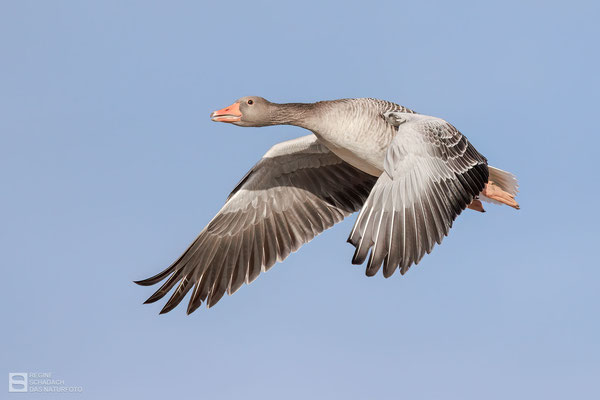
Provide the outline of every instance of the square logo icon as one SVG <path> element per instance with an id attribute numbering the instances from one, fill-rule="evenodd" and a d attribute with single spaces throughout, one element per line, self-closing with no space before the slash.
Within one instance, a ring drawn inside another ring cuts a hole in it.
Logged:
<path id="1" fill-rule="evenodd" d="M 10 392 L 28 392 L 28 373 L 9 373 L 9 377 L 8 381 L 9 385 L 8 390 Z"/>

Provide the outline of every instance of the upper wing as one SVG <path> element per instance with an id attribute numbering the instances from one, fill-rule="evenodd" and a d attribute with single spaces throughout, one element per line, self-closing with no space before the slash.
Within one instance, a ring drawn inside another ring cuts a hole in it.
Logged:
<path id="1" fill-rule="evenodd" d="M 244 282 L 251 283 L 261 271 L 265 271 L 320 233 L 329 228 L 362 206 L 377 178 L 362 172 L 343 161 L 318 142 L 314 134 L 274 145 L 246 175 L 231 193 L 224 206 L 177 261 L 160 273 L 148 279 L 136 282 L 141 285 L 152 285 L 170 276 L 167 281 L 145 302 L 150 303 L 159 300 L 179 282 L 178 286 L 160 313 L 167 312 L 177 306 L 189 290 L 194 286 L 187 312 L 191 313 L 205 301 L 209 307 L 217 303 L 226 291 L 231 294 L 239 289 Z"/>
<path id="2" fill-rule="evenodd" d="M 391 276 L 398 265 L 403 275 L 413 263 L 418 263 L 425 253 L 429 253 L 436 242 L 440 243 L 447 234 L 454 220 L 481 191 L 488 180 L 487 162 L 458 130 L 448 123 L 437 118 L 422 116 L 408 118 L 406 123 L 400 112 L 385 116 L 390 123 L 398 126 L 398 132 L 388 150 L 384 165 L 384 171 L 374 186 L 351 232 L 349 240 L 356 248 L 353 263 L 360 264 L 364 261 L 368 252 L 372 248 L 366 271 L 369 276 L 376 274 L 383 261 L 385 278 Z"/>

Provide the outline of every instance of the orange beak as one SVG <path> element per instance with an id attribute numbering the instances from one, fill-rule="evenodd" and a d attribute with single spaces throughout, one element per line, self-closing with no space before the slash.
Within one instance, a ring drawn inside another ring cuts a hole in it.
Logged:
<path id="1" fill-rule="evenodd" d="M 242 114 L 239 108 L 241 103 L 237 102 L 227 107 L 217 111 L 215 111 L 210 114 L 210 118 L 214 121 L 219 122 L 227 122 L 231 123 L 234 122 L 238 122 L 242 119 Z"/>

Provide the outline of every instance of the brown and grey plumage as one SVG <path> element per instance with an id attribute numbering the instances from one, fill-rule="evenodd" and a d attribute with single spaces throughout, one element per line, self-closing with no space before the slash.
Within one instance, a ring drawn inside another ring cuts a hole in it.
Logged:
<path id="1" fill-rule="evenodd" d="M 398 265 L 403 275 L 413 263 L 418 263 L 426 252 L 430 252 L 437 241 L 439 245 L 448 232 L 455 218 L 478 196 L 488 181 L 487 160 L 478 153 L 463 135 L 450 124 L 440 119 L 413 114 L 390 113 L 387 117 L 398 127 L 398 131 L 388 149 L 383 171 L 358 217 L 349 239 L 356 248 L 353 263 L 363 264 L 369 249 L 372 249 L 367 268 L 367 276 L 375 275 L 384 262 L 384 277 L 390 277 Z"/>
<path id="2" fill-rule="evenodd" d="M 370 252 L 366 273 L 374 276 L 383 264 L 383 275 L 389 278 L 398 267 L 402 275 L 446 236 L 455 218 L 467 207 L 482 210 L 481 206 L 473 206 L 478 198 L 519 207 L 513 199 L 517 190 L 516 179 L 509 173 L 487 166 L 487 162 L 457 129 L 443 120 L 419 114 L 391 102 L 373 99 L 348 99 L 308 104 L 276 104 L 259 97 L 246 97 L 237 101 L 231 106 L 210 114 L 213 120 L 242 126 L 295 125 L 311 130 L 313 134 L 274 145 L 235 187 L 223 207 L 179 259 L 161 273 L 137 283 L 143 285 L 152 285 L 166 279 L 165 283 L 145 302 L 156 302 L 176 287 L 161 313 L 170 311 L 179 304 L 188 292 L 192 291 L 187 311 L 191 313 L 204 302 L 210 307 L 218 302 L 226 291 L 231 294 L 298 248 L 345 217 L 362 208 L 348 240 L 356 249 L 352 262 L 362 264 Z"/>
<path id="3" fill-rule="evenodd" d="M 188 308 L 188 313 L 192 312 L 205 300 L 209 307 L 215 304 L 227 290 L 230 294 L 238 290 L 243 283 L 250 283 L 263 271 L 267 270 L 319 234 L 352 213 L 360 209 L 377 178 L 356 169 L 344 162 L 319 143 L 313 134 L 276 145 L 256 164 L 231 193 L 224 206 L 183 255 L 166 270 L 155 276 L 139 283 L 149 286 L 171 276 L 147 302 L 151 303 L 161 298 L 179 282 L 178 286 L 161 312 L 167 312 L 178 305 L 187 292 L 194 286 Z"/>

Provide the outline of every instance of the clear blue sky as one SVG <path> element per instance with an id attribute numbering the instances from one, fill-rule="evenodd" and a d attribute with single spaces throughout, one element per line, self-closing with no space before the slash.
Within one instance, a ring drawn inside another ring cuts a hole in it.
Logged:
<path id="1" fill-rule="evenodd" d="M 83 386 L 83 393 L 64 397 L 92 399 L 122 398 L 275 399 L 337 398 L 354 399 L 530 399 L 599 398 L 600 350 L 598 232 L 598 172 L 599 7 L 592 2 L 367 2 L 253 2 L 5 1 L 0 14 L 0 139 L 2 311 L 2 371 L 9 372 L 48 372 L 70 384 Z M 487 214 L 464 212 L 442 245 L 404 276 L 365 278 L 363 268 L 350 265 L 353 249 L 346 241 L 354 217 L 336 226 L 215 307 L 186 316 L 184 306 L 159 317 L 161 304 L 141 305 L 154 290 L 131 283 L 159 271 L 176 258 L 217 211 L 236 182 L 273 143 L 307 134 L 297 127 L 243 128 L 210 122 L 208 114 L 244 95 L 260 95 L 277 102 L 313 101 L 349 97 L 380 97 L 450 121 L 495 165 L 519 175 L 521 211 L 489 205 Z M 50 394 L 12 395 L 8 398 L 48 399 Z"/>

